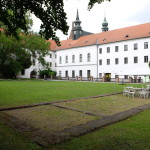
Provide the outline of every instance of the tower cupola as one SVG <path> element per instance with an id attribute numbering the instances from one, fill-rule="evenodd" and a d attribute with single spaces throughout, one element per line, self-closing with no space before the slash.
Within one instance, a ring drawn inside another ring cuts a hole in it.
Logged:
<path id="1" fill-rule="evenodd" d="M 79 14 L 77 9 L 77 12 L 76 19 L 72 24 L 72 39 L 75 40 L 81 37 L 82 35 L 82 27 L 80 26 L 81 22 L 79 18 Z"/>
<path id="2" fill-rule="evenodd" d="M 104 19 L 104 20 L 102 24 L 102 32 L 105 32 L 109 30 L 108 25 L 108 23 L 105 16 Z"/>

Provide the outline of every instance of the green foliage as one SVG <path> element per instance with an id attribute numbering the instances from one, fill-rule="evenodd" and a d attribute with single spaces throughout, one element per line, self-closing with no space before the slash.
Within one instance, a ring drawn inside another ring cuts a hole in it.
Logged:
<path id="1" fill-rule="evenodd" d="M 52 69 L 48 69 L 44 70 L 40 70 L 39 72 L 40 78 L 44 78 L 44 76 L 48 77 L 49 79 L 51 76 L 55 77 L 56 76 L 56 72 L 51 70 Z"/>
<path id="2" fill-rule="evenodd" d="M 36 58 L 37 58 L 42 65 L 46 65 L 46 63 L 43 57 L 47 55 L 48 54 L 49 44 L 51 43 L 46 42 L 46 40 L 34 35 L 25 35 L 25 34 L 21 36 L 19 41 L 15 39 L 17 38 L 12 37 L 8 37 L 3 33 L 1 33 L 0 36 L 0 76 L 4 78 L 15 78 L 18 73 L 23 70 L 29 68 L 32 64 L 31 57 Z"/>
<path id="3" fill-rule="evenodd" d="M 109 1 L 110 2 L 112 0 L 90 0 L 89 4 L 88 5 L 88 9 L 90 10 L 94 5 L 96 3 L 100 4 L 105 1 Z"/>
<path id="4" fill-rule="evenodd" d="M 26 17 L 26 13 L 29 12 L 33 13 L 36 17 L 40 19 L 42 23 L 40 28 L 40 32 L 39 32 L 41 36 L 46 38 L 47 39 L 52 38 L 52 40 L 55 40 L 58 45 L 60 44 L 59 39 L 56 35 L 56 30 L 61 30 L 66 36 L 69 28 L 67 24 L 66 19 L 67 19 L 66 14 L 64 11 L 64 5 L 63 0 L 42 0 L 38 1 L 32 0 L 23 0 L 25 1 L 19 0 L 1 0 L 0 3 L 0 20 L 8 29 L 8 34 L 13 36 L 18 37 L 17 30 L 21 29 L 27 33 L 27 32 L 29 28 L 28 24 L 29 20 Z M 112 1 L 110 0 L 90 0 L 89 5 L 88 3 L 89 10 L 92 8 L 95 3 L 101 3 L 105 1 Z"/>
<path id="5" fill-rule="evenodd" d="M 63 0 L 42 0 L 38 1 L 32 0 L 6 0 L 1 0 L 0 3 L 0 20 L 3 24 L 7 26 L 8 30 L 8 34 L 13 36 L 18 37 L 17 30 L 20 29 L 24 30 L 26 33 L 28 30 L 27 21 L 26 17 L 26 13 L 30 11 L 32 13 L 38 18 L 40 19 L 42 23 L 41 26 L 40 34 L 43 38 L 43 36 L 47 39 L 51 38 L 54 40 L 59 44 L 59 39 L 56 35 L 56 31 L 57 29 L 62 31 L 63 33 L 67 35 L 68 29 L 69 28 L 66 21 L 66 14 L 63 7 L 64 7 Z"/>

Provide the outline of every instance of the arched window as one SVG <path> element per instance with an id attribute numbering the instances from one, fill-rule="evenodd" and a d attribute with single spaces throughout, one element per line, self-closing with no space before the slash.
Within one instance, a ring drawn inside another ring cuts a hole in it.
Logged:
<path id="1" fill-rule="evenodd" d="M 59 60 L 59 64 L 63 63 L 62 62 L 62 57 L 60 55 Z"/>
<path id="2" fill-rule="evenodd" d="M 72 55 L 72 63 L 75 63 L 75 55 Z"/>
<path id="3" fill-rule="evenodd" d="M 91 60 L 91 56 L 89 52 L 87 55 L 87 61 L 90 62 Z"/>
<path id="4" fill-rule="evenodd" d="M 79 57 L 79 62 L 82 62 L 82 54 L 80 54 Z"/>

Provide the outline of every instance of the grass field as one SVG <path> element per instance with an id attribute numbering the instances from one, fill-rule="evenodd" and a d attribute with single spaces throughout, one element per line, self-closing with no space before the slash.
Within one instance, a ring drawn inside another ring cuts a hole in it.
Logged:
<path id="1" fill-rule="evenodd" d="M 74 139 L 68 142 L 51 147 L 48 149 L 57 150 L 150 150 L 150 109 L 146 111 L 141 113 L 130 118 L 126 120 L 112 125 L 96 131 L 85 135 Z"/>
<path id="2" fill-rule="evenodd" d="M 67 107 L 84 111 L 89 112 L 95 114 L 100 114 L 106 116 L 112 115 L 117 113 L 125 111 L 132 108 L 140 106 L 146 104 L 150 103 L 150 99 L 147 99 L 135 98 L 123 96 L 122 94 L 118 95 L 115 95 L 111 96 L 101 97 L 92 99 L 87 99 L 70 102 L 63 102 L 56 105 L 58 105 Z"/>
<path id="3" fill-rule="evenodd" d="M 55 101 L 60 100 L 77 98 L 81 97 L 85 97 L 103 94 L 107 93 L 118 92 L 123 90 L 123 86 L 125 86 L 126 85 L 114 84 L 104 83 L 78 82 L 68 82 L 48 81 L 0 81 L 0 108 L 29 104 L 44 102 Z M 136 85 L 139 86 L 141 85 Z"/>
<path id="4" fill-rule="evenodd" d="M 55 150 L 59 149 L 66 150 L 150 150 L 150 109 L 144 112 L 130 118 L 122 122 L 118 123 L 112 125 L 80 137 L 74 139 L 65 143 L 54 145 L 50 145 L 46 148 L 39 146 L 30 140 L 24 137 L 20 134 L 11 128 L 7 126 L 7 123 L 0 118 L 0 150 Z M 75 82 L 33 81 L 0 81 L 0 108 L 43 102 L 55 101 L 60 100 L 91 96 L 122 91 L 124 86 L 128 86 L 127 84 L 125 85 L 110 83 Z M 9 110 L 10 114 L 28 121 L 34 126 L 38 128 L 43 128 L 47 123 L 47 127 L 51 122 L 56 122 L 56 124 L 50 124 L 54 127 L 49 127 L 48 131 L 52 130 L 62 130 L 67 127 L 69 121 L 69 126 L 80 123 L 83 123 L 97 118 L 84 115 L 80 115 L 80 113 L 72 112 L 69 110 L 60 110 L 51 106 L 41 106 L 29 109 L 10 111 Z M 113 114 L 109 110 L 118 112 L 128 108 L 133 107 L 144 104 L 149 103 L 149 99 L 146 100 L 142 99 L 137 100 L 130 98 L 124 99 L 121 95 L 120 98 L 103 98 L 100 102 L 100 100 L 94 102 L 92 99 L 85 100 L 65 103 L 61 103 L 62 105 L 79 109 L 86 111 L 90 111 L 94 113 L 103 113 L 107 115 Z M 118 108 L 114 108 L 112 107 L 118 104 Z M 63 118 L 64 120 L 64 124 L 60 123 Z M 143 85 L 132 85 L 138 87 Z M 0 116 L 3 115 L 0 111 Z M 41 115 L 44 114 L 44 117 Z"/>

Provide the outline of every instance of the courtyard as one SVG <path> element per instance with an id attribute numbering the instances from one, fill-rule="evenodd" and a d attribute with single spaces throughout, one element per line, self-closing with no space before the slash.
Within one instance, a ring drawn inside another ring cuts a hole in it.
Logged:
<path id="1" fill-rule="evenodd" d="M 78 146 L 73 141 L 86 137 L 92 134 L 103 133 L 103 130 L 108 130 L 109 125 L 114 126 L 118 124 L 113 124 L 122 120 L 129 121 L 131 116 L 140 112 L 150 108 L 150 99 L 135 98 L 123 96 L 122 92 L 124 87 L 129 85 L 108 83 L 98 83 L 64 82 L 42 81 L 0 81 L 1 100 L 0 125 L 3 129 L 10 128 L 7 132 L 0 130 L 1 134 L 0 143 L 0 148 L 10 149 L 14 146 L 17 150 L 19 144 L 18 137 L 21 141 L 23 137 L 28 141 L 22 149 L 76 149 L 87 149 L 87 141 L 84 145 L 82 142 Z M 99 143 L 101 148 L 96 149 L 111 149 L 111 147 Z M 146 130 L 144 121 L 149 122 L 150 120 L 142 118 L 144 120 L 139 124 L 144 127 L 145 132 Z M 15 137 L 15 145 L 12 139 L 7 139 L 10 135 Z M 130 141 L 139 144 L 139 142 L 135 137 Z M 122 141 L 128 143 L 128 149 L 132 147 L 127 139 Z M 144 86 L 141 84 L 135 84 L 131 86 L 139 87 Z M 118 146 L 112 141 L 116 148 L 116 147 L 120 148 L 120 143 Z M 101 142 L 107 135 L 106 133 L 103 138 L 99 135 L 101 138 Z M 146 112 L 147 116 L 149 112 L 148 109 Z M 118 132 L 123 132 L 119 129 L 118 127 Z M 89 148 L 94 150 L 94 146 Z M 72 146 L 69 144 L 73 142 Z M 102 128 L 107 125 L 108 127 Z M 9 141 L 10 145 L 6 142 Z M 21 106 L 27 106 L 25 108 Z M 128 136 L 128 132 L 125 134 Z M 148 140 L 148 137 L 144 137 Z M 141 138 L 143 139 L 143 134 Z M 131 117 L 131 119 L 135 117 Z M 111 137 L 109 137 L 111 141 Z"/>

